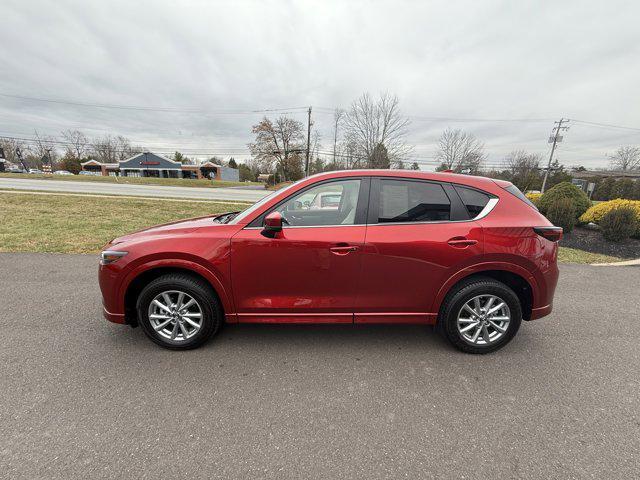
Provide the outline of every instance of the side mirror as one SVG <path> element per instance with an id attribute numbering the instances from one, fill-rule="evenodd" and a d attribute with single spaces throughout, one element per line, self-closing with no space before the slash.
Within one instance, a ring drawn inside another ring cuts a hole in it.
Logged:
<path id="1" fill-rule="evenodd" d="M 282 230 L 283 221 L 282 216 L 279 212 L 273 211 L 266 216 L 264 220 L 264 227 L 261 233 L 265 236 L 270 238 L 274 238 L 276 234 Z"/>

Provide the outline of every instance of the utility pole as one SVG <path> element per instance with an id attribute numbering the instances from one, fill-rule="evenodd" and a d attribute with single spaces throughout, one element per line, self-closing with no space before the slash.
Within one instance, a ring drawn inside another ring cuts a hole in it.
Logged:
<path id="1" fill-rule="evenodd" d="M 558 142 L 561 142 L 563 138 L 560 134 L 560 132 L 569 128 L 568 126 L 563 126 L 563 123 L 568 123 L 569 119 L 562 118 L 558 121 L 554 122 L 555 125 L 552 130 L 551 135 L 549 138 L 549 143 L 552 143 L 552 147 L 544 177 L 542 187 L 540 192 L 544 194 L 549 174 L 554 153 Z"/>
<path id="2" fill-rule="evenodd" d="M 308 117 L 307 140 L 306 152 L 305 167 L 305 177 L 310 175 L 309 174 L 309 170 L 310 148 L 310 143 L 311 121 L 311 116 L 312 108 L 313 107 L 309 106 L 308 111 Z"/>
<path id="3" fill-rule="evenodd" d="M 22 166 L 23 169 L 27 174 L 29 169 L 28 169 L 26 164 L 23 158 L 21 149 L 18 147 L 17 146 L 15 153 L 16 156 L 19 160 Z"/>

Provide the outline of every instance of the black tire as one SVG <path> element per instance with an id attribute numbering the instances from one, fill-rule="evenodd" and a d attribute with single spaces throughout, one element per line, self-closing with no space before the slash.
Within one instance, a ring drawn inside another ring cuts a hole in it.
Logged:
<path id="1" fill-rule="evenodd" d="M 519 299 L 513 290 L 506 285 L 496 280 L 486 277 L 476 277 L 462 282 L 449 292 L 443 303 L 440 312 L 437 326 L 440 333 L 454 346 L 463 352 L 475 354 L 483 354 L 495 351 L 505 346 L 516 334 L 520 326 L 522 318 L 522 307 Z M 479 295 L 494 295 L 502 299 L 508 306 L 511 318 L 508 324 L 506 332 L 501 337 L 490 343 L 481 345 L 469 343 L 458 330 L 458 315 L 465 303 Z"/>
<path id="2" fill-rule="evenodd" d="M 139 324 L 146 335 L 155 343 L 166 348 L 176 350 L 183 350 L 197 348 L 212 337 L 219 330 L 222 323 L 223 314 L 217 297 L 211 286 L 202 280 L 187 274 L 168 274 L 157 278 L 149 283 L 139 294 L 136 305 Z M 180 290 L 195 299 L 202 312 L 202 324 L 199 331 L 185 340 L 174 340 L 164 337 L 154 330 L 151 325 L 148 312 L 150 304 L 156 296 L 168 290 Z"/>

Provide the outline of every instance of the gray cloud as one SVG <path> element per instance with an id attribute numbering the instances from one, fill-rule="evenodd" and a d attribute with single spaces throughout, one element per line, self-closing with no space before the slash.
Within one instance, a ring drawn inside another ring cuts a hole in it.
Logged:
<path id="1" fill-rule="evenodd" d="M 412 117 L 410 138 L 417 158 L 429 158 L 435 152 L 437 138 L 445 127 L 468 129 L 486 143 L 491 163 L 499 162 L 510 149 L 523 148 L 547 155 L 547 139 L 554 118 L 565 117 L 639 128 L 640 42 L 637 25 L 640 8 L 635 2 L 502 2 L 336 1 L 312 2 L 260 1 L 142 2 L 120 1 L 96 2 L 37 2 L 4 0 L 0 43 L 3 47 L 0 93 L 92 103 L 197 109 L 207 113 L 166 112 L 94 108 L 0 97 L 0 134 L 58 133 L 65 128 L 79 128 L 89 135 L 122 134 L 151 147 L 230 153 L 240 159 L 251 137 L 250 128 L 262 114 L 221 113 L 312 105 L 317 107 L 315 121 L 328 149 L 331 117 L 327 107 L 346 106 L 361 93 L 388 91 L 399 95 L 403 111 Z M 623 144 L 640 144 L 640 132 L 573 123 L 557 156 L 566 164 L 605 165 L 605 155 Z M 542 119 L 537 121 L 473 121 L 469 119 Z M 291 114 L 304 121 L 303 109 Z"/>

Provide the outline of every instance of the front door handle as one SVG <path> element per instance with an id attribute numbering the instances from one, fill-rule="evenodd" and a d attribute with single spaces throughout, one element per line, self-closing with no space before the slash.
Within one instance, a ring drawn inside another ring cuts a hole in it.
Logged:
<path id="1" fill-rule="evenodd" d="M 450 245 L 454 247 L 461 248 L 466 248 L 466 247 L 474 245 L 478 243 L 477 240 L 469 239 L 468 239 L 464 237 L 455 237 L 446 242 Z"/>
<path id="2" fill-rule="evenodd" d="M 339 246 L 330 247 L 330 251 L 335 254 L 338 255 L 346 255 L 350 253 L 351 252 L 358 250 L 358 246 L 348 245 L 337 245 Z"/>

